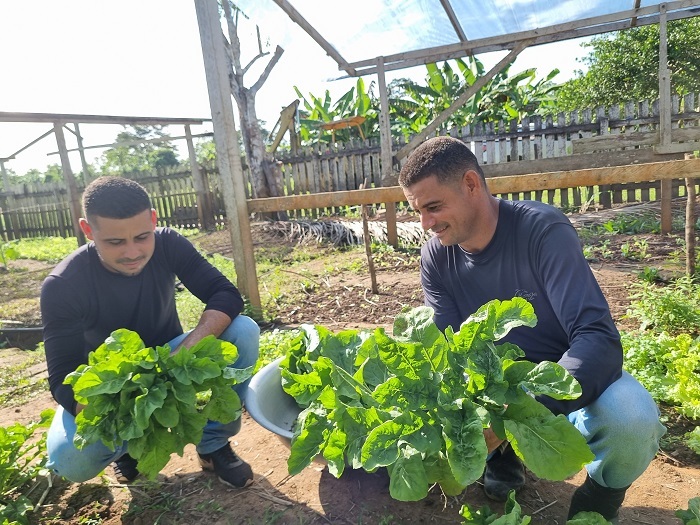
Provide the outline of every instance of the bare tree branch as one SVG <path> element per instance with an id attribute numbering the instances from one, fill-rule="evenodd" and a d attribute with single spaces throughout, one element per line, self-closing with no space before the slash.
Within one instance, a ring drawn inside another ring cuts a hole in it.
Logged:
<path id="1" fill-rule="evenodd" d="M 222 0 L 222 4 L 226 19 L 229 36 L 230 47 L 233 55 L 234 73 L 237 74 L 241 71 L 240 57 L 241 53 L 240 45 L 240 41 L 237 34 L 237 24 L 234 20 L 230 4 L 228 0 Z M 236 19 L 238 16 L 238 11 L 236 11 Z"/>
<path id="2" fill-rule="evenodd" d="M 270 73 L 284 52 L 284 49 L 278 45 L 273 56 L 268 63 L 260 77 L 253 85 L 249 90 L 251 93 L 255 94 L 262 86 L 267 79 Z"/>

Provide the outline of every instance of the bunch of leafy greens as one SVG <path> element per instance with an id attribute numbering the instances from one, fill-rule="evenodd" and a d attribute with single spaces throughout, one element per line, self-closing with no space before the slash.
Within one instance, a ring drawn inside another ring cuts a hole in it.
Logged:
<path id="1" fill-rule="evenodd" d="M 24 494 L 27 484 L 38 476 L 49 472 L 45 470 L 46 456 L 46 432 L 42 433 L 38 439 L 34 439 L 36 431 L 48 428 L 54 415 L 54 409 L 48 409 L 41 412 L 41 421 L 31 423 L 25 426 L 18 423 L 5 427 L 0 427 L 0 523 L 10 523 L 29 524 L 27 513 L 33 509 L 33 504 Z"/>
<path id="2" fill-rule="evenodd" d="M 138 461 L 138 470 L 150 479 L 155 478 L 174 452 L 182 456 L 185 444 L 200 442 L 207 419 L 225 423 L 235 420 L 241 413 L 241 401 L 232 386 L 245 380 L 252 374 L 252 369 L 235 369 L 230 367 L 238 357 L 238 351 L 234 345 L 211 336 L 205 338 L 190 348 L 182 348 L 172 355 L 169 346 L 147 348 L 136 332 L 119 328 L 103 344 L 89 355 L 88 362 L 66 377 L 65 383 L 73 386 L 75 399 L 86 407 L 76 416 L 77 429 L 74 442 L 78 448 L 100 441 L 112 450 L 127 441 L 129 454 Z M 201 402 L 201 397 L 209 397 L 205 402 Z"/>
<path id="3" fill-rule="evenodd" d="M 464 322 L 456 334 L 449 327 L 443 335 L 433 321 L 433 309 L 422 306 L 397 315 L 391 337 L 380 327 L 370 334 L 350 329 L 334 334 L 322 327 L 303 326 L 303 332 L 291 342 L 286 358 L 281 362 L 283 387 L 302 407 L 292 441 L 288 467 L 290 474 L 297 474 L 319 454 L 327 461 L 330 472 L 338 478 L 347 465 L 371 471 L 386 466 L 390 477 L 390 495 L 397 500 L 416 501 L 426 497 L 430 486 L 438 482 L 446 495 L 457 495 L 482 475 L 488 453 L 482 431 L 490 425 L 498 436 L 507 439 L 532 472 L 543 479 L 562 480 L 577 472 L 594 458 L 581 434 L 563 415 L 555 416 L 533 396 L 545 395 L 557 399 L 573 399 L 581 395 L 579 383 L 559 365 L 551 362 L 534 363 L 523 360 L 524 351 L 510 343 L 495 344 L 513 328 L 537 324 L 532 305 L 521 297 L 503 302 L 496 300 L 486 304 Z"/>

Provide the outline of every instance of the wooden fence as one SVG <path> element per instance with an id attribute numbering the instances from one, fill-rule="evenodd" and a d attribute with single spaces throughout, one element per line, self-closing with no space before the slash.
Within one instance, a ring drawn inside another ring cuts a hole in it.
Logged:
<path id="1" fill-rule="evenodd" d="M 691 94 L 682 98 L 672 97 L 673 144 L 671 148 L 660 148 L 658 102 L 630 102 L 605 108 L 587 109 L 549 117 L 531 116 L 518 121 L 492 123 L 442 131 L 465 141 L 480 160 L 487 178 L 657 162 L 682 158 L 687 151 L 700 150 L 700 113 L 697 95 Z M 282 169 L 285 195 L 298 195 L 355 190 L 366 180 L 366 187 L 379 187 L 381 178 L 380 149 L 377 139 L 330 145 L 320 144 L 302 149 L 295 155 L 281 151 L 277 157 Z M 44 184 L 39 186 L 22 185 L 0 194 L 0 237 L 7 239 L 50 235 L 73 236 L 66 188 L 61 184 Z M 497 194 L 503 198 L 541 200 L 568 210 L 586 208 L 608 208 L 615 204 L 659 199 L 659 181 L 643 181 L 631 183 Z M 171 172 L 137 173 L 128 176 L 143 184 L 150 193 L 161 224 L 186 228 L 199 228 L 196 197 L 189 169 Z M 209 184 L 209 198 L 213 212 L 213 224 L 224 225 L 224 207 L 217 171 L 203 166 L 204 177 Z M 340 207 L 291 210 L 289 216 L 299 218 L 344 212 Z M 673 196 L 683 195 L 684 186 L 681 180 L 673 180 Z M 405 145 L 405 141 L 398 141 L 392 146 L 395 153 Z"/>

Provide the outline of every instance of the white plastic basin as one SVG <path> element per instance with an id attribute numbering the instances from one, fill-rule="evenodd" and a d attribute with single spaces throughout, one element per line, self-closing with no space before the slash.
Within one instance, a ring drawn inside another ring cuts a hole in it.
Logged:
<path id="1" fill-rule="evenodd" d="M 294 398 L 286 393 L 281 386 L 281 371 L 279 364 L 283 358 L 281 357 L 259 370 L 251 379 L 246 397 L 246 409 L 252 418 L 263 427 L 279 436 L 285 445 L 290 446 L 293 433 L 293 426 L 301 410 Z"/>

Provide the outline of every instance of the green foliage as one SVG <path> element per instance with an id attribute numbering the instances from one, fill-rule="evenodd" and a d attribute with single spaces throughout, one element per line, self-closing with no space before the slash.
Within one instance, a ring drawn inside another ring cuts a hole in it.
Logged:
<path id="1" fill-rule="evenodd" d="M 692 418 L 700 419 L 700 338 L 693 339 L 688 333 L 674 336 L 665 333 L 657 334 L 649 332 L 622 333 L 622 342 L 625 354 L 625 368 L 640 381 L 655 399 L 676 407 L 677 412 Z"/>
<path id="2" fill-rule="evenodd" d="M 191 348 L 182 348 L 173 355 L 169 346 L 146 348 L 137 333 L 124 329 L 113 331 L 105 343 L 89 354 L 88 362 L 66 377 L 65 382 L 73 387 L 76 401 L 86 407 L 76 417 L 77 432 L 74 441 L 78 448 L 100 441 L 113 450 L 127 441 L 129 454 L 137 460 L 139 471 L 150 478 L 155 478 L 174 452 L 182 456 L 184 445 L 201 441 L 203 429 L 208 419 L 225 423 L 235 420 L 241 414 L 241 401 L 232 386 L 245 380 L 251 375 L 252 369 L 235 369 L 228 367 L 237 359 L 238 353 L 234 345 L 209 336 L 203 339 Z M 204 403 L 197 403 L 198 394 L 207 394 L 210 398 Z"/>
<path id="3" fill-rule="evenodd" d="M 105 151 L 102 157 L 103 161 L 101 168 L 103 174 L 115 175 L 152 170 L 176 166 L 180 163 L 172 146 L 168 141 L 158 142 L 143 142 L 149 140 L 162 138 L 167 136 L 162 126 L 141 126 L 133 125 L 129 129 L 118 134 L 115 143 L 124 143 Z"/>
<path id="4" fill-rule="evenodd" d="M 0 259 L 5 269 L 9 268 L 8 267 L 8 260 L 14 260 L 20 258 L 20 254 L 16 247 L 16 241 L 0 244 Z"/>
<path id="5" fill-rule="evenodd" d="M 465 519 L 460 525 L 527 525 L 531 523 L 531 517 L 527 515 L 523 515 L 521 507 L 515 500 L 515 492 L 511 491 L 504 505 L 504 513 L 501 517 L 496 513 L 492 511 L 488 505 L 484 506 L 477 510 L 474 509 L 468 504 L 463 505 L 460 510 L 460 516 Z M 597 512 L 579 512 L 570 520 L 565 523 L 568 525 L 606 525 L 610 523 Z"/>
<path id="6" fill-rule="evenodd" d="M 521 360 L 525 352 L 510 343 L 495 344 L 517 326 L 535 326 L 536 318 L 531 304 L 519 297 L 509 301 L 491 301 L 464 322 L 456 334 L 449 328 L 444 335 L 433 322 L 433 309 L 421 307 L 399 313 L 390 336 L 380 327 L 372 333 L 348 330 L 334 334 L 322 326 L 303 325 L 303 332 L 289 344 L 282 366 L 282 386 L 304 409 L 299 416 L 288 462 L 290 474 L 298 473 L 320 453 L 327 460 L 330 473 L 340 477 L 346 465 L 371 471 L 383 466 L 389 468 L 391 497 L 405 502 L 424 499 L 431 485 L 438 482 L 445 494 L 456 495 L 482 475 L 487 453 L 483 430 L 490 425 L 499 437 L 507 439 L 531 471 L 543 479 L 566 479 L 593 458 L 583 437 L 564 416 L 555 416 L 532 396 L 544 395 L 559 399 L 572 399 L 580 396 L 580 386 L 559 364 L 547 362 L 536 364 Z"/>
<path id="7" fill-rule="evenodd" d="M 37 237 L 14 240 L 0 246 L 0 252 L 4 252 L 4 257 L 11 259 L 28 259 L 54 263 L 58 262 L 71 253 L 78 247 L 76 237 L 70 237 L 66 238 L 58 237 Z M 6 256 L 10 253 L 9 257 Z"/>
<path id="8" fill-rule="evenodd" d="M 688 447 L 692 450 L 697 454 L 700 455 L 700 426 L 694 429 L 693 431 L 686 433 L 685 437 Z"/>
<path id="9" fill-rule="evenodd" d="M 631 295 L 631 303 L 626 316 L 640 321 L 640 330 L 651 330 L 657 333 L 665 332 L 674 335 L 685 333 L 689 333 L 694 336 L 700 335 L 700 288 L 693 278 L 685 276 L 672 281 L 669 285 L 663 285 L 647 282 L 634 283 Z"/>
<path id="10" fill-rule="evenodd" d="M 617 104 L 623 101 L 656 100 L 659 90 L 658 72 L 659 62 L 659 24 L 633 28 L 604 36 L 596 37 L 582 45 L 591 49 L 590 54 L 581 61 L 588 66 L 586 73 L 579 71 L 576 77 L 562 85 L 558 97 L 558 110 L 562 111 Z M 691 18 L 668 22 L 668 65 L 671 72 L 671 90 L 678 94 L 697 93 L 700 89 L 700 19 Z"/>
<path id="11" fill-rule="evenodd" d="M 354 86 L 333 103 L 328 89 L 322 97 L 317 97 L 310 93 L 308 99 L 302 94 L 298 87 L 294 86 L 294 90 L 302 102 L 302 106 L 299 110 L 300 136 L 303 145 L 332 142 L 332 134 L 320 128 L 321 124 L 357 116 L 365 117 L 365 121 L 359 125 L 365 138 L 378 136 L 379 132 L 378 123 L 379 106 L 376 98 L 372 94 L 373 82 L 366 91 L 364 80 L 360 77 Z M 336 130 L 335 135 L 337 141 L 347 142 L 352 138 L 358 138 L 357 129 L 353 127 Z"/>
<path id="12" fill-rule="evenodd" d="M 406 136 L 419 132 L 442 112 L 451 106 L 457 98 L 485 74 L 484 65 L 475 57 L 454 60 L 455 69 L 448 60 L 440 67 L 436 64 L 427 64 L 426 86 L 404 78 L 395 80 L 389 84 L 392 134 Z M 558 86 L 551 81 L 560 71 L 554 68 L 544 79 L 537 80 L 537 72 L 534 68 L 511 74 L 509 64 L 489 81 L 460 108 L 451 115 L 446 123 L 446 127 L 461 127 L 469 124 L 517 120 L 526 115 L 545 114 L 553 107 Z"/>
<path id="13" fill-rule="evenodd" d="M 28 523 L 27 512 L 32 510 L 33 506 L 29 500 L 20 493 L 21 489 L 43 472 L 46 461 L 46 433 L 42 433 L 38 439 L 34 439 L 35 432 L 40 429 L 48 428 L 55 412 L 50 409 L 42 412 L 40 421 L 26 426 L 16 423 L 8 427 L 0 427 L 0 520 L 24 524 Z"/>
<path id="14" fill-rule="evenodd" d="M 675 513 L 676 517 L 681 518 L 683 525 L 700 525 L 700 497 L 696 497 L 689 500 L 687 510 L 677 510 Z"/>

